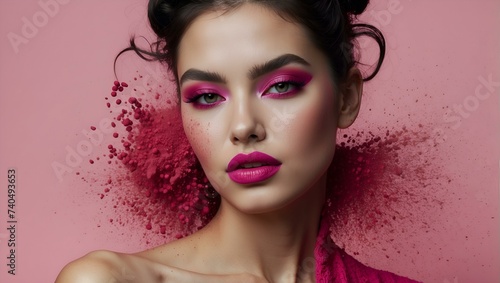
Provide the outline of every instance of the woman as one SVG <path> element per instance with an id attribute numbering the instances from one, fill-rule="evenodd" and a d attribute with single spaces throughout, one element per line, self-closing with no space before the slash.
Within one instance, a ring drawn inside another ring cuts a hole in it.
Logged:
<path id="1" fill-rule="evenodd" d="M 216 215 L 206 227 L 188 237 L 136 254 L 122 254 L 105 251 L 93 252 L 65 267 L 55 282 L 377 282 L 415 282 L 408 279 L 364 266 L 335 246 L 329 237 L 330 219 L 321 213 L 328 210 L 327 171 L 334 157 L 337 128 L 348 128 L 357 117 L 364 81 L 374 77 L 381 65 L 385 48 L 383 36 L 372 26 L 352 23 L 354 17 L 365 9 L 369 1 L 325 0 L 311 1 L 252 1 L 230 0 L 196 1 L 163 1 L 151 0 L 149 7 L 150 22 L 159 39 L 151 52 L 140 49 L 132 42 L 131 49 L 146 59 L 155 59 L 167 63 L 174 76 L 180 99 L 180 109 L 186 135 L 210 182 L 222 198 Z M 381 56 L 373 74 L 365 78 L 356 67 L 353 40 L 359 35 L 367 35 L 377 40 L 381 49 Z"/>

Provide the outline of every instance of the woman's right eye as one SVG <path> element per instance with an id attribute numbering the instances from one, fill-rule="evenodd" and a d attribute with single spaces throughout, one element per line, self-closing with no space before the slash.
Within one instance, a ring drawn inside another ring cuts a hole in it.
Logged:
<path id="1" fill-rule="evenodd" d="M 203 109 L 212 107 L 216 105 L 225 100 L 225 98 L 219 94 L 210 92 L 205 92 L 207 93 L 200 93 L 195 95 L 194 94 L 192 98 L 188 99 L 187 99 L 186 103 L 192 103 L 195 108 L 199 108 Z"/>
<path id="2" fill-rule="evenodd" d="M 213 93 L 206 93 L 197 97 L 195 101 L 201 104 L 207 105 L 216 103 L 217 102 L 223 100 L 223 99 L 220 95 Z"/>

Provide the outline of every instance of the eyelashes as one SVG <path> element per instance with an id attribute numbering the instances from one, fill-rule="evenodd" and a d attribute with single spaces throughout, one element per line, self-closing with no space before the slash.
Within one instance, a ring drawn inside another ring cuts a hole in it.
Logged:
<path id="1" fill-rule="evenodd" d="M 218 92 L 213 91 L 207 92 L 201 91 L 194 94 L 194 95 L 189 98 L 187 98 L 185 102 L 193 104 L 193 106 L 197 108 L 204 109 L 212 107 L 226 100 L 224 97 L 217 93 Z"/>
<path id="2" fill-rule="evenodd" d="M 302 91 L 312 78 L 311 74 L 300 72 L 290 72 L 290 73 L 271 76 L 271 79 L 257 85 L 258 93 L 260 93 L 262 98 L 282 99 L 291 97 Z M 226 101 L 227 93 L 223 90 L 218 90 L 212 86 L 204 84 L 195 85 L 187 89 L 184 94 L 185 98 L 184 102 L 192 104 L 194 108 L 203 109 L 208 109 Z"/>
<path id="3" fill-rule="evenodd" d="M 277 99 L 290 97 L 303 89 L 307 82 L 284 79 L 277 81 L 273 82 L 269 88 L 263 93 L 263 96 L 271 98 L 277 98 Z"/>

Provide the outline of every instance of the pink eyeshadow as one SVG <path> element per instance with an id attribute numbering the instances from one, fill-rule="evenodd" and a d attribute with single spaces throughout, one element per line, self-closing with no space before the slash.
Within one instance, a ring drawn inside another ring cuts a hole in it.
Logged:
<path id="1" fill-rule="evenodd" d="M 306 84 L 312 79 L 312 75 L 309 73 L 303 70 L 291 68 L 283 68 L 266 75 L 258 82 L 257 87 L 258 92 L 261 93 L 265 92 L 269 88 L 278 81 L 286 81 L 290 80 Z"/>
<path id="2" fill-rule="evenodd" d="M 225 98 L 229 97 L 229 94 L 227 90 L 216 85 L 217 84 L 203 83 L 196 83 L 186 88 L 183 90 L 181 90 L 181 96 L 183 97 L 183 101 L 186 102 L 201 94 L 206 93 L 211 91 L 220 95 Z"/>

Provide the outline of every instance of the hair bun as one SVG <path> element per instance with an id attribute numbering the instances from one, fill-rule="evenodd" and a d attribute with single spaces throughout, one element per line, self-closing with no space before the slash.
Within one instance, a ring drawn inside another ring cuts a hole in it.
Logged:
<path id="1" fill-rule="evenodd" d="M 339 0 L 340 5 L 342 9 L 343 10 L 347 13 L 355 15 L 358 15 L 362 13 L 366 8 L 369 2 L 369 0 Z"/>
<path id="2" fill-rule="evenodd" d="M 171 19 L 171 14 L 173 9 L 175 5 L 177 5 L 179 1 L 159 0 L 155 0 L 153 1 L 149 1 L 148 8 L 148 15 L 152 28 L 155 33 L 160 34 L 166 26 L 170 25 Z"/>

